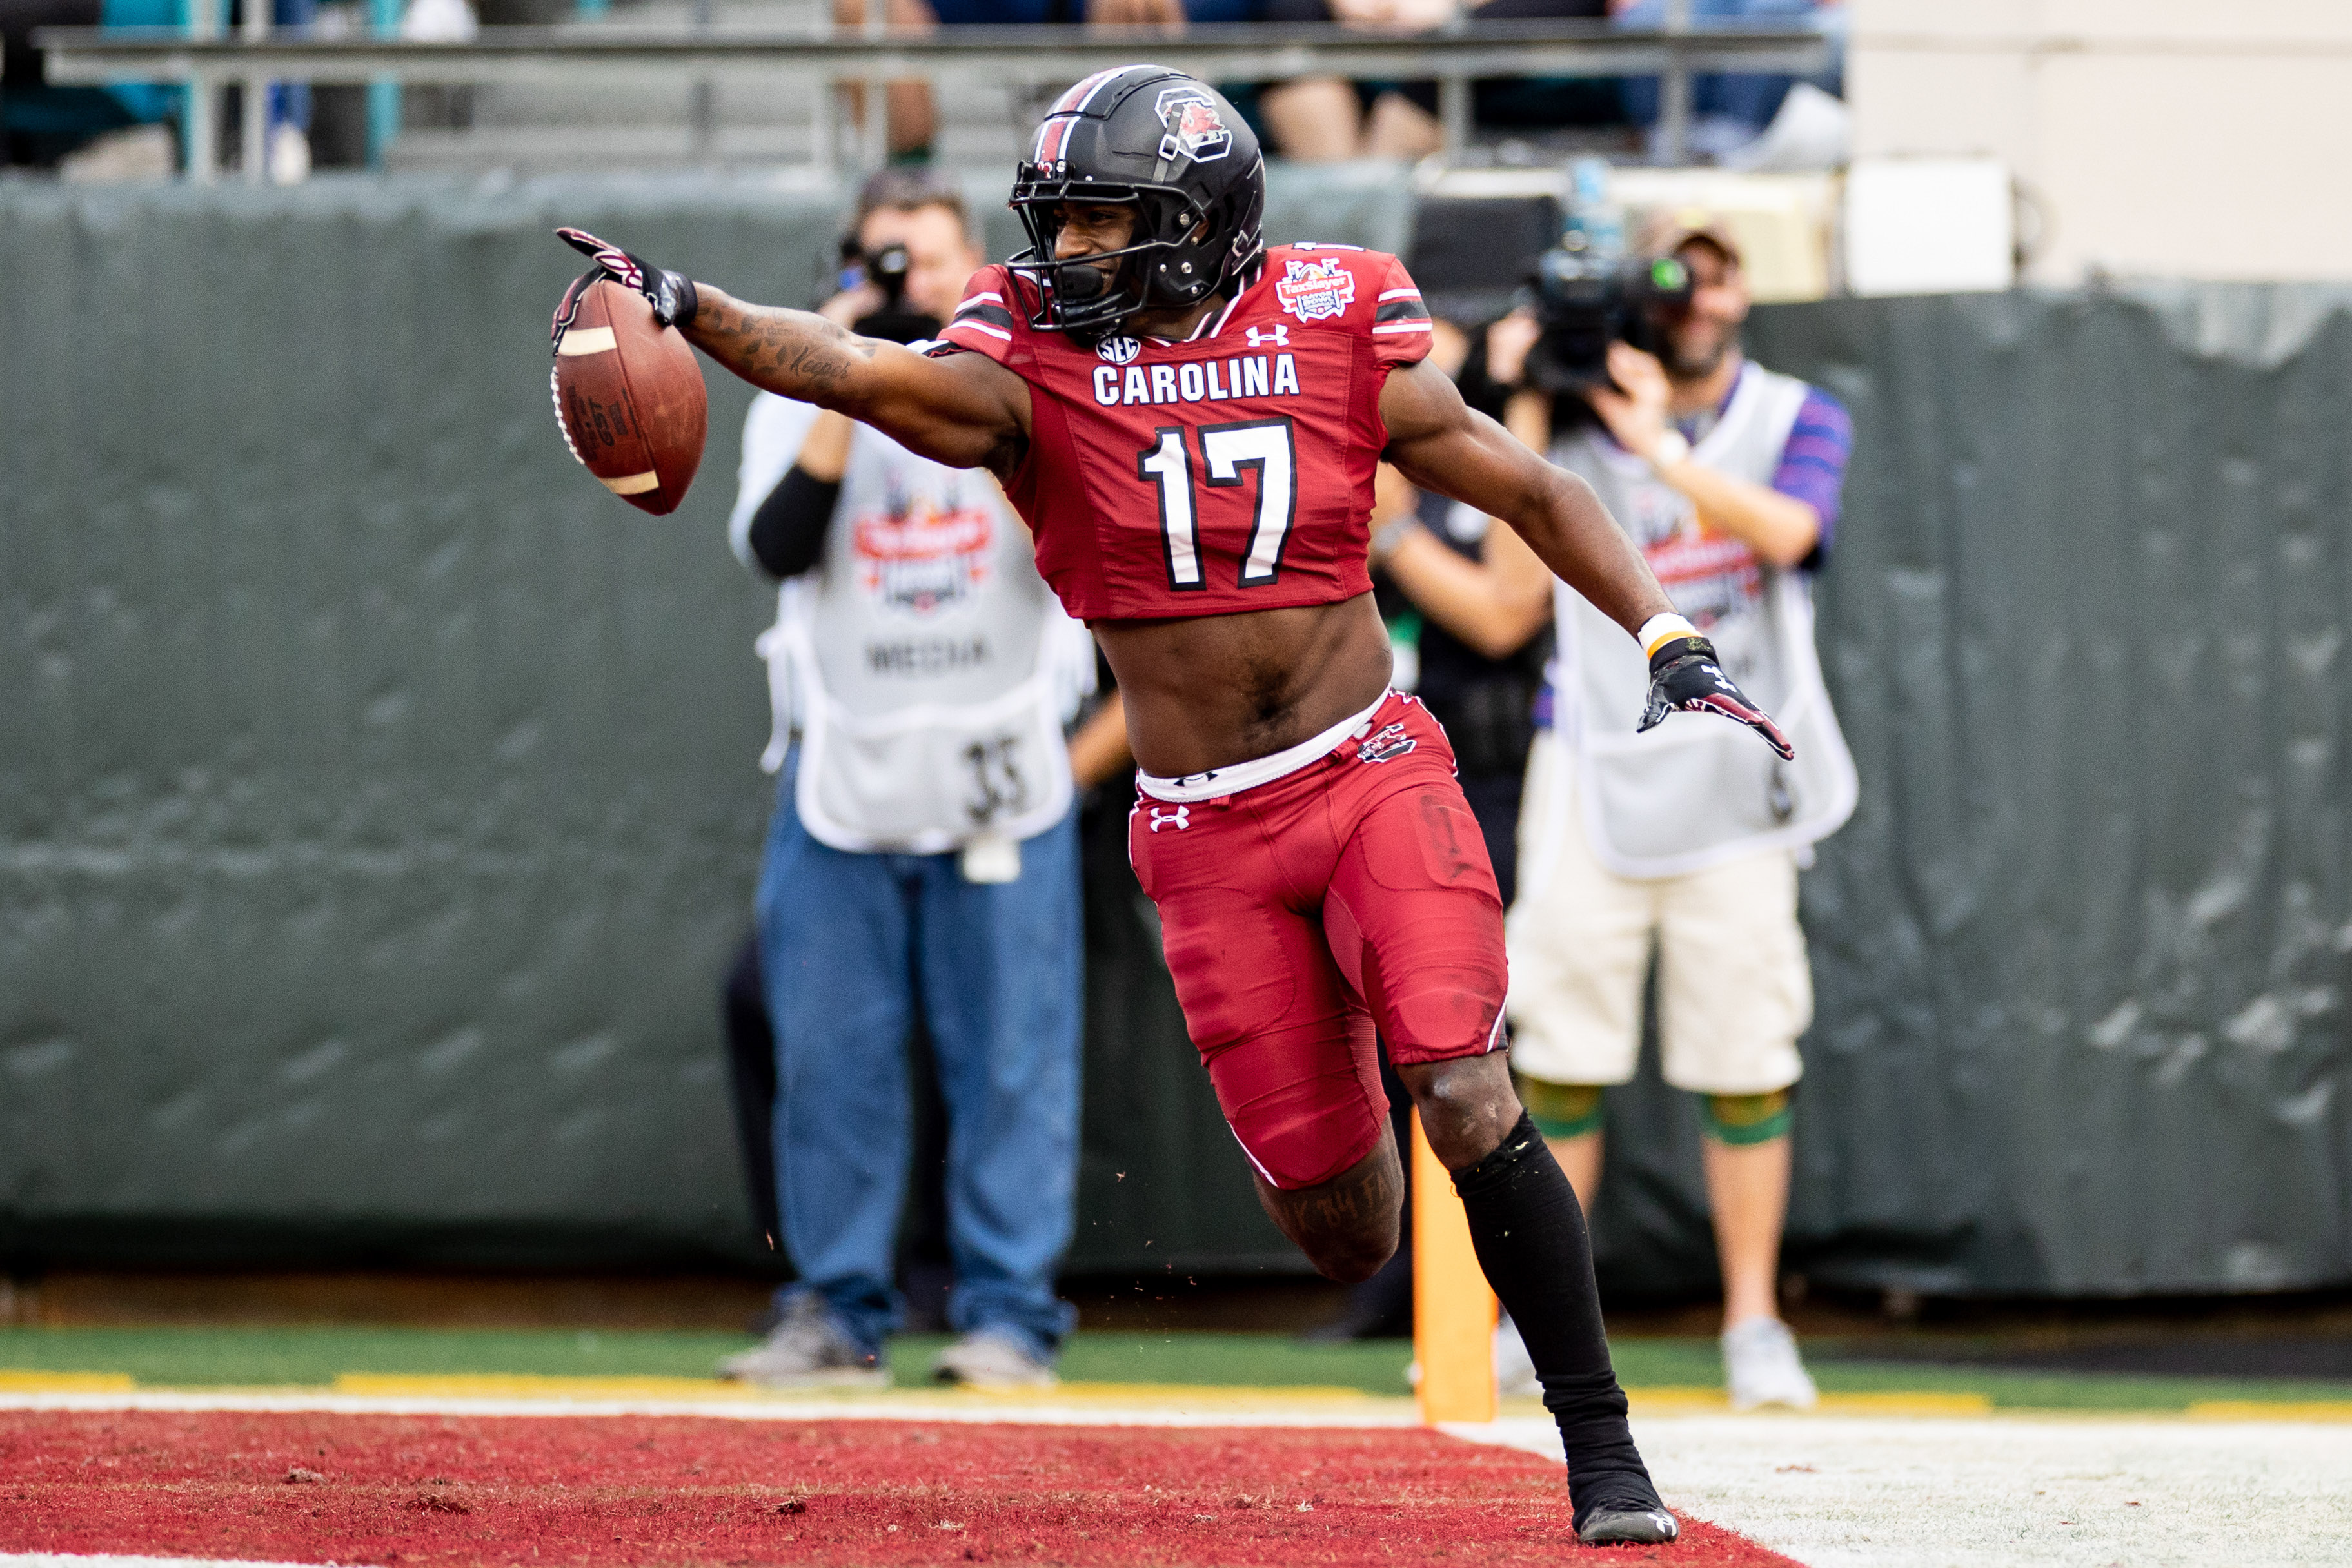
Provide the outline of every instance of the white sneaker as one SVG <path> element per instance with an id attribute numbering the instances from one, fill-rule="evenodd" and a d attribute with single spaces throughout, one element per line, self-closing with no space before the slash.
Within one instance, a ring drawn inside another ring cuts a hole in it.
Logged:
<path id="1" fill-rule="evenodd" d="M 982 1328 L 966 1334 L 940 1353 L 933 1364 L 933 1377 L 938 1382 L 989 1390 L 1055 1387 L 1059 1379 L 1051 1364 L 1036 1356 L 1019 1335 L 1001 1329 Z"/>
<path id="2" fill-rule="evenodd" d="M 876 1358 L 866 1354 L 837 1324 L 823 1300 L 812 1292 L 793 1298 L 782 1319 L 760 1345 L 721 1360 L 718 1369 L 723 1377 L 773 1387 L 888 1387 L 890 1375 Z"/>
<path id="3" fill-rule="evenodd" d="M 1502 1315 L 1494 1334 L 1493 1352 L 1498 1394 L 1501 1398 L 1541 1397 L 1543 1390 L 1524 1342 L 1509 1315 Z"/>
<path id="4" fill-rule="evenodd" d="M 1772 1404 L 1801 1410 L 1813 1409 L 1818 1398 L 1816 1386 L 1803 1366 L 1792 1334 L 1784 1322 L 1773 1318 L 1752 1318 L 1726 1330 L 1720 1339 L 1731 1408 L 1744 1411 Z"/>

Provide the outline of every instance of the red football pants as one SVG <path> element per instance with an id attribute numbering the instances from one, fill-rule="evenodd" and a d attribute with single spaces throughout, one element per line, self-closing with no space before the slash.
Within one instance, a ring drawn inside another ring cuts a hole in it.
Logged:
<path id="1" fill-rule="evenodd" d="M 1441 728 L 1415 699 L 1391 695 L 1363 737 L 1275 782 L 1212 801 L 1178 806 L 1143 796 L 1129 817 L 1129 859 L 1161 917 L 1165 955 L 1188 1025 L 1228 1122 L 1260 1174 L 1279 1188 L 1308 1187 L 1336 1176 L 1371 1152 L 1387 1115 L 1374 1030 L 1399 1065 L 1483 1054 L 1498 1045 L 1507 979 L 1500 898 L 1482 836 L 1455 779 L 1454 756 Z"/>

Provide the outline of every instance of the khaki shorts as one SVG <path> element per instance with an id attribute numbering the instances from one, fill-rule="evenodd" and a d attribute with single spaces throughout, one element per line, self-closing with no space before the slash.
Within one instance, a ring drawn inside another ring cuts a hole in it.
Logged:
<path id="1" fill-rule="evenodd" d="M 1570 789 L 1554 796 L 1553 771 L 1563 763 L 1563 749 L 1548 731 L 1531 751 L 1520 833 L 1520 895 L 1506 920 L 1513 1068 L 1528 1077 L 1554 1083 L 1612 1086 L 1633 1077 L 1639 1051 L 1644 984 L 1654 943 L 1657 944 L 1663 1077 L 1675 1088 L 1707 1094 L 1754 1094 L 1788 1088 L 1802 1074 L 1796 1041 L 1811 1019 L 1811 992 L 1804 940 L 1797 920 L 1797 869 L 1791 851 L 1771 850 L 1675 877 L 1635 880 L 1614 874 L 1595 859 Z"/>

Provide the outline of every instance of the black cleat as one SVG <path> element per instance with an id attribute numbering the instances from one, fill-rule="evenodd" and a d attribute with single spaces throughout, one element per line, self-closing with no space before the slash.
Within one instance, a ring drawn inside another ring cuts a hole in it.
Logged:
<path id="1" fill-rule="evenodd" d="M 1663 1508 L 1603 1506 L 1595 1508 L 1577 1530 L 1578 1540 L 1585 1545 L 1636 1544 L 1657 1544 L 1674 1542 L 1679 1534 L 1678 1521 Z"/>

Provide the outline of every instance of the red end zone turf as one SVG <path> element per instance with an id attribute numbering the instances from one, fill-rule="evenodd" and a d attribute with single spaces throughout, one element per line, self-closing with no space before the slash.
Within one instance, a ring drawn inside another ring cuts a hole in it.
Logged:
<path id="1" fill-rule="evenodd" d="M 1790 1568 L 1790 1560 L 1699 1521 L 1670 1548 L 1579 1549 L 1569 1531 L 1567 1493 L 1557 1466 L 1528 1455 L 1411 1429 L 1175 1428 L 843 1421 L 818 1423 L 684 1418 L 403 1416 L 297 1414 L 0 1412 L 0 1550 L 164 1554 L 353 1563 L 891 1563 L 995 1562 L 1072 1564 L 1531 1563 L 1575 1560 Z"/>

